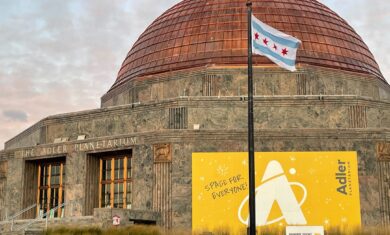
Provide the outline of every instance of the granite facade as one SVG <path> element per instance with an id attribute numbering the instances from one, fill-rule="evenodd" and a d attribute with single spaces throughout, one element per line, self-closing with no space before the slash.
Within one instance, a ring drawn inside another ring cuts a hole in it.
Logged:
<path id="1" fill-rule="evenodd" d="M 65 201 L 71 204 L 65 210 L 65 216 L 71 217 L 92 215 L 90 197 L 98 197 L 85 185 L 90 184 L 88 158 L 108 152 L 130 151 L 132 156 L 132 202 L 131 211 L 155 212 L 162 226 L 187 228 L 191 226 L 192 204 L 191 198 L 192 194 L 191 159 L 193 152 L 238 152 L 247 151 L 247 132 L 246 74 L 244 68 L 212 67 L 187 71 L 170 72 L 133 81 L 118 88 L 103 100 L 101 109 L 52 116 L 44 119 L 8 142 L 1 154 L 0 164 L 7 161 L 4 185 L 6 193 L 0 196 L 0 203 L 4 203 L 11 214 L 21 210 L 25 196 L 23 188 L 25 184 L 31 184 L 25 176 L 24 167 L 26 162 L 65 156 Z M 304 66 L 298 73 L 289 73 L 272 68 L 255 69 L 255 145 L 257 151 L 356 151 L 358 155 L 362 220 L 365 225 L 383 224 L 383 205 L 390 200 L 381 192 L 383 173 L 378 162 L 377 143 L 390 142 L 390 87 L 382 82 L 365 75 Z M 166 150 L 156 154 L 156 146 L 169 146 L 170 151 L 169 165 L 157 165 L 156 155 L 166 154 Z M 171 204 L 168 208 L 155 200 L 163 200 Z M 157 182 L 166 186 L 156 188 Z M 157 177 L 165 177 L 160 182 Z M 85 135 L 86 139 L 77 139 Z"/>
<path id="2" fill-rule="evenodd" d="M 6 202 L 6 192 L 7 174 L 8 169 L 7 162 L 8 161 L 0 161 L 0 219 L 3 220 L 5 219 L 7 215 Z"/>

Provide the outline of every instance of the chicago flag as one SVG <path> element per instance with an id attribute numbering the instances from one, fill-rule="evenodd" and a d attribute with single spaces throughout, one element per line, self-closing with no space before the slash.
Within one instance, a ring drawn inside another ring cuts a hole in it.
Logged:
<path id="1" fill-rule="evenodd" d="M 252 14 L 252 20 L 251 24 L 252 28 L 252 49 L 253 53 L 265 56 L 275 63 L 281 67 L 291 71 L 296 71 L 295 65 L 296 57 L 297 50 L 301 42 L 300 40 L 284 33 L 262 22 L 254 16 Z"/>

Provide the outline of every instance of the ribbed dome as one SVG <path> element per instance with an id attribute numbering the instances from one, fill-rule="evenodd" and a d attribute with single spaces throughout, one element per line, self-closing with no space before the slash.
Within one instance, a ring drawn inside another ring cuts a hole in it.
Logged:
<path id="1" fill-rule="evenodd" d="M 247 15 L 246 0 L 184 0 L 168 10 L 151 24 L 139 38 L 128 54 L 118 74 L 117 80 L 111 89 L 127 81 L 139 76 L 212 64 L 222 65 L 227 64 L 243 65 L 247 63 Z M 253 12 L 255 16 L 264 22 L 286 33 L 294 36 L 302 41 L 302 45 L 298 51 L 297 62 L 301 63 L 371 74 L 385 81 L 373 56 L 361 38 L 342 18 L 325 6 L 315 0 L 253 0 Z M 260 56 L 254 56 L 254 63 L 258 65 L 272 64 L 267 58 Z"/>

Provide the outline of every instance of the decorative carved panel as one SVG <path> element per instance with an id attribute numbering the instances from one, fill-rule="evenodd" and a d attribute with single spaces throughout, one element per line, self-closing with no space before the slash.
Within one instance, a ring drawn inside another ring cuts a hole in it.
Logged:
<path id="1" fill-rule="evenodd" d="M 300 95 L 307 95 L 307 74 L 297 74 L 296 76 L 297 90 L 297 94 Z"/>
<path id="2" fill-rule="evenodd" d="M 367 128 L 367 107 L 361 106 L 350 106 L 349 108 L 350 124 L 350 128 Z"/>
<path id="3" fill-rule="evenodd" d="M 171 150 L 171 144 L 155 144 L 154 147 L 154 161 L 155 163 L 162 162 L 170 162 L 172 161 Z"/>
<path id="4" fill-rule="evenodd" d="M 385 226 L 390 226 L 390 161 L 379 161 L 378 164 L 379 172 L 378 170 L 379 176 L 379 183 L 380 203 L 380 209 L 382 220 L 382 224 Z"/>
<path id="5" fill-rule="evenodd" d="M 390 226 L 390 142 L 383 142 L 377 144 L 377 151 L 378 165 L 379 171 L 378 169 L 379 179 L 379 190 L 380 196 L 381 210 L 382 222 L 384 226 Z"/>
<path id="6" fill-rule="evenodd" d="M 162 225 L 166 228 L 172 228 L 172 216 L 173 218 L 172 209 L 172 151 L 171 144 L 156 144 L 153 146 L 154 150 L 154 162 L 153 169 L 154 175 L 153 198 L 153 210 L 161 213 Z"/>
<path id="7" fill-rule="evenodd" d="M 215 96 L 215 85 L 216 75 L 205 75 L 202 80 L 202 90 L 203 96 Z"/>
<path id="8" fill-rule="evenodd" d="M 169 119 L 168 128 L 171 129 L 187 129 L 188 123 L 188 112 L 187 107 L 180 107 L 176 108 L 170 108 L 169 111 Z"/>
<path id="9" fill-rule="evenodd" d="M 377 146 L 377 154 L 378 160 L 383 161 L 390 161 L 390 142 L 388 143 L 384 142 L 382 143 L 378 143 Z"/>

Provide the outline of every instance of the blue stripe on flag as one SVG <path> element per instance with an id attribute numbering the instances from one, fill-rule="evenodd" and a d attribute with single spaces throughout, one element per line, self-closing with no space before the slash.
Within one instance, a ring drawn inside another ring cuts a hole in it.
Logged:
<path id="1" fill-rule="evenodd" d="M 265 36 L 269 38 L 273 41 L 277 43 L 282 44 L 289 47 L 294 48 L 298 48 L 299 44 L 299 42 L 292 41 L 287 39 L 276 36 L 263 29 L 261 26 L 254 21 L 251 22 L 254 24 L 252 24 L 255 29 L 259 32 Z"/>
<path id="2" fill-rule="evenodd" d="M 273 57 L 287 65 L 291 66 L 295 66 L 295 60 L 293 60 L 285 58 L 278 54 L 274 52 L 270 49 L 267 47 L 263 47 L 265 46 L 259 45 L 254 39 L 253 41 L 253 46 L 258 50 L 265 54 L 269 55 Z"/>

